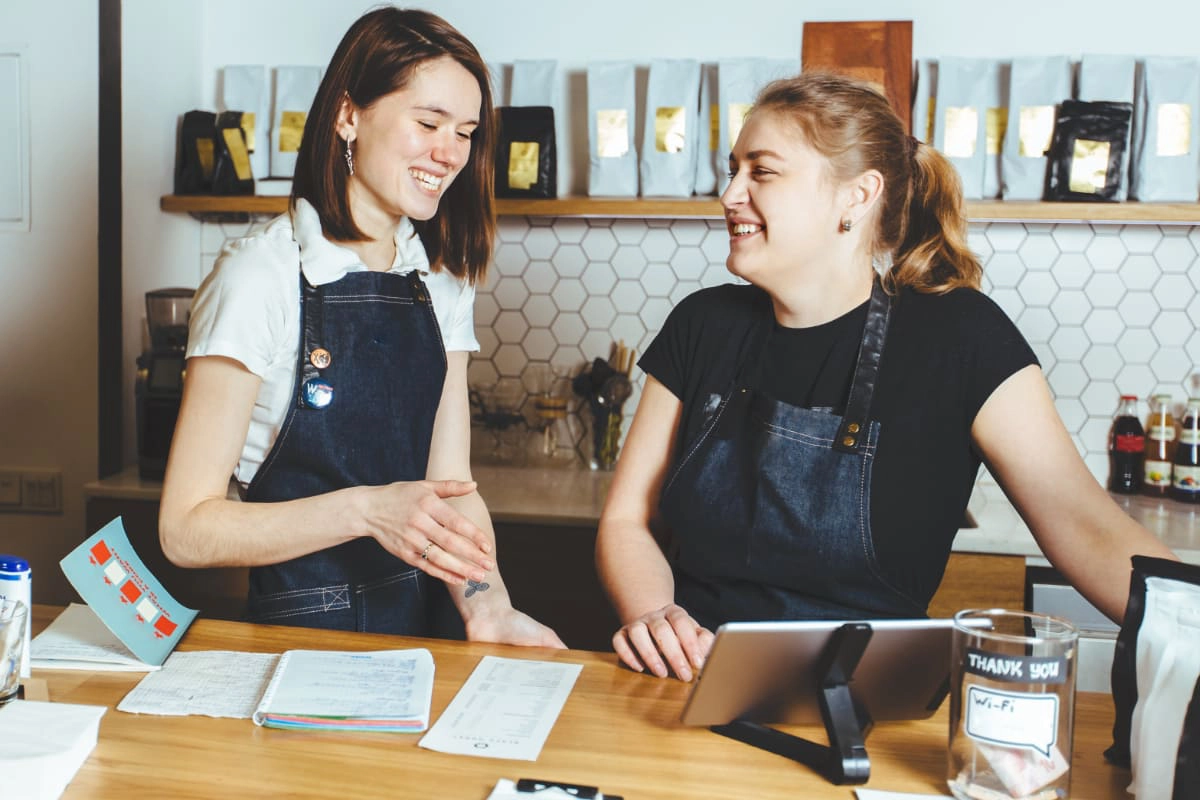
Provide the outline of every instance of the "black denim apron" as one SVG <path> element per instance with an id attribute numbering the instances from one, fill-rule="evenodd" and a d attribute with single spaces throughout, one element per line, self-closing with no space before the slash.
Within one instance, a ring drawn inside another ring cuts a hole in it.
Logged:
<path id="1" fill-rule="evenodd" d="M 676 601 L 709 630 L 733 620 L 862 619 L 877 617 L 925 617 L 925 608 L 890 584 L 876 561 L 870 527 L 871 472 L 881 427 L 868 416 L 887 333 L 891 301 L 877 280 L 873 287 L 845 416 L 793 406 L 747 388 L 745 379 L 761 347 L 746 347 L 733 382 L 693 441 L 687 444 L 661 495 L 660 510 L 672 537 Z M 766 325 L 750 341 L 764 342 Z"/>
<path id="2" fill-rule="evenodd" d="M 434 422 L 447 369 L 444 347 L 430 297 L 416 269 L 405 275 L 367 271 L 349 273 L 333 283 L 313 287 L 301 276 L 301 343 L 293 401 L 274 445 L 244 494 L 249 502 L 276 502 L 317 495 L 352 486 L 373 485 L 425 479 Z M 251 569 L 247 616 L 253 622 L 410 635 L 431 635 L 432 616 L 444 591 L 424 573 L 385 551 L 372 537 L 364 537 L 278 564 Z M 332 389 L 332 400 L 323 408 L 305 400 L 305 382 L 319 380 Z M 329 365 L 322 366 L 322 350 L 329 354 Z"/>

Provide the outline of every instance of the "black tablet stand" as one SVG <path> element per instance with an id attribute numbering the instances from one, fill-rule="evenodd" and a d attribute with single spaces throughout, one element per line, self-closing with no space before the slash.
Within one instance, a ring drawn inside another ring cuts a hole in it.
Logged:
<path id="1" fill-rule="evenodd" d="M 872 724 L 870 716 L 852 694 L 849 683 L 872 635 L 871 625 L 864 623 L 846 623 L 835 631 L 823 652 L 817 671 L 817 687 L 822 715 L 829 739 L 829 745 L 824 745 L 753 722 L 742 720 L 710 727 L 714 732 L 811 766 L 835 784 L 863 784 L 869 779 L 870 765 L 865 746 L 865 737 Z"/>

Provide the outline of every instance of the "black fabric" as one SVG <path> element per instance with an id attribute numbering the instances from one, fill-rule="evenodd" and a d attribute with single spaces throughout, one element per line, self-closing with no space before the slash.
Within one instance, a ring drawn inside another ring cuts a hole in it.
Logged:
<path id="1" fill-rule="evenodd" d="M 1139 699 L 1137 688 L 1137 648 L 1138 636 L 1145 617 L 1146 605 L 1147 578 L 1153 577 L 1200 585 L 1200 567 L 1167 559 L 1138 555 L 1131 558 L 1132 567 L 1130 585 L 1124 620 L 1115 645 L 1111 677 L 1111 687 L 1114 705 L 1113 743 L 1103 754 L 1110 762 L 1127 768 L 1131 766 L 1131 748 L 1132 718 Z M 1193 693 L 1185 719 L 1177 759 L 1174 799 L 1195 797 L 1200 784 L 1200 710 L 1197 695 L 1198 686 Z"/>
<path id="2" fill-rule="evenodd" d="M 954 536 L 961 524 L 981 459 L 971 446 L 970 428 L 981 405 L 1005 379 L 1037 359 L 1015 326 L 995 303 L 975 290 L 957 290 L 944 295 L 926 295 L 903 289 L 894 300 L 887 342 L 870 414 L 881 426 L 870 499 L 872 529 L 877 558 L 888 580 L 911 596 L 929 598 L 940 581 Z M 701 425 L 712 396 L 722 394 L 734 378 L 741 352 L 764 340 L 761 354 L 750 358 L 743 378 L 750 387 L 789 404 L 843 413 L 865 320 L 867 303 L 826 324 L 806 329 L 786 329 L 775 323 L 767 294 L 752 286 L 725 285 L 702 290 L 681 301 L 638 364 L 684 402 L 683 418 L 673 457 L 678 459 Z"/>

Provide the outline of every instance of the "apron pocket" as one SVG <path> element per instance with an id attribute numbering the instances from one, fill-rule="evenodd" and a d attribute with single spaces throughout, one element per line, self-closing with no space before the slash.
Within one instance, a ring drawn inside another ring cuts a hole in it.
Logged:
<path id="1" fill-rule="evenodd" d="M 354 617 L 351 601 L 351 591 L 348 583 L 289 590 L 252 596 L 248 602 L 247 617 L 252 622 L 333 629 L 353 629 Z"/>
<path id="2" fill-rule="evenodd" d="M 431 587 L 427 583 L 428 575 L 416 568 L 354 587 L 357 620 L 354 629 L 360 631 L 415 636 L 428 636 L 430 628 L 429 615 L 427 607 Z"/>

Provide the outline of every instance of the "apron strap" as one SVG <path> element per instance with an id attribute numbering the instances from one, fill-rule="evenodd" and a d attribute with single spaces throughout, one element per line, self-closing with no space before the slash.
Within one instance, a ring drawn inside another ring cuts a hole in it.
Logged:
<path id="1" fill-rule="evenodd" d="M 886 339 L 892 301 L 877 277 L 874 281 L 856 367 L 845 410 L 833 444 L 835 450 L 847 453 L 859 453 L 867 440 L 870 408 Z"/>
<path id="2" fill-rule="evenodd" d="M 318 377 L 320 373 L 312 361 L 311 355 L 314 350 L 323 346 L 324 332 L 324 318 L 323 289 L 309 283 L 301 271 L 300 280 L 302 340 L 301 346 L 299 372 L 296 383 L 296 395 L 295 400 L 298 408 L 305 408 L 304 393 L 304 385 L 307 380 Z"/>

